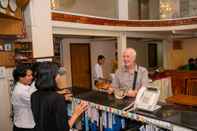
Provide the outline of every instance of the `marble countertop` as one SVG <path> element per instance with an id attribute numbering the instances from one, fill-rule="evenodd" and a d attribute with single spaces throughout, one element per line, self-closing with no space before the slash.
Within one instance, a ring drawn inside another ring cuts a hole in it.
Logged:
<path id="1" fill-rule="evenodd" d="M 162 107 L 162 108 L 158 110 L 153 112 L 149 112 L 140 110 L 131 111 L 131 113 L 141 115 L 139 116 L 144 116 L 148 118 L 152 118 L 156 120 L 167 122 L 171 124 L 187 128 L 195 130 L 197 130 L 197 109 L 196 109 L 170 104 L 159 103 Z M 104 92 L 94 91 L 87 91 L 80 93 L 82 91 L 78 90 L 73 90 L 74 94 L 74 97 L 80 99 L 96 104 L 111 108 L 116 109 L 120 111 L 134 101 L 134 98 L 129 98 L 127 97 L 121 100 L 117 99 L 112 95 L 108 95 L 108 94 Z"/>

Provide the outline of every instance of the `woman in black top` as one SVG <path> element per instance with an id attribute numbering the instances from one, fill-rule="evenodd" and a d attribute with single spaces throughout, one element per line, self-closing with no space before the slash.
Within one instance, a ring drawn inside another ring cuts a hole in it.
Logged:
<path id="1" fill-rule="evenodd" d="M 58 67 L 56 64 L 48 62 L 43 62 L 45 63 L 40 63 L 37 70 L 37 74 L 36 78 L 35 85 L 38 90 L 32 94 L 31 98 L 31 102 L 32 110 L 34 118 L 36 124 L 35 129 L 35 131 L 67 131 L 72 127 L 74 123 L 81 114 L 87 109 L 87 105 L 85 102 L 81 102 L 75 109 L 70 119 L 68 119 L 66 108 L 67 105 L 64 96 L 57 93 L 56 94 L 57 89 L 58 91 L 57 82 L 60 76 L 58 74 Z"/>

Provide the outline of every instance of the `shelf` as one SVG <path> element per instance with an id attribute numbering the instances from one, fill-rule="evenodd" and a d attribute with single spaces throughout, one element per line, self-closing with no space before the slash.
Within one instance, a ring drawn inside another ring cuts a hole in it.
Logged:
<path id="1" fill-rule="evenodd" d="M 0 59 L 1 57 L 0 61 L 0 65 L 2 65 L 6 67 L 13 67 L 15 65 L 15 61 L 13 60 L 14 58 L 14 52 L 8 51 L 10 52 L 6 51 L 1 51 L 0 54 Z"/>
<path id="2" fill-rule="evenodd" d="M 32 53 L 32 51 L 19 51 L 22 53 Z"/>
<path id="3" fill-rule="evenodd" d="M 0 18 L 11 19 L 17 20 L 21 21 L 23 19 L 20 17 L 15 16 L 11 15 L 8 15 L 0 12 Z"/>
<path id="4" fill-rule="evenodd" d="M 15 57 L 18 53 L 18 55 L 21 55 L 27 58 L 28 59 L 20 60 L 20 62 L 25 63 L 32 63 L 33 61 L 32 56 L 33 58 L 32 43 L 33 42 L 21 42 L 17 41 L 14 43 Z"/>

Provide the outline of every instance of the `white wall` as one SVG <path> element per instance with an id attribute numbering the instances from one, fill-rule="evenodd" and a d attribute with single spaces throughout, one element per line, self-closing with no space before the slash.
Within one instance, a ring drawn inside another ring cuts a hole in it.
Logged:
<path id="1" fill-rule="evenodd" d="M 105 56 L 106 60 L 105 58 L 105 64 L 104 62 L 103 69 L 104 77 L 109 77 L 110 72 L 111 74 L 112 68 L 112 60 L 116 59 L 115 58 L 115 50 L 116 52 L 115 45 L 116 41 L 111 41 L 109 40 L 105 41 L 93 40 L 91 43 L 91 63 L 92 67 L 98 62 L 97 61 L 97 56 L 101 54 Z M 92 72 L 93 72 L 93 68 L 92 68 Z"/>
<path id="2" fill-rule="evenodd" d="M 187 39 L 182 41 L 183 43 L 182 42 L 183 50 L 183 51 L 185 55 L 184 64 L 186 64 L 188 59 L 192 57 L 195 58 L 197 58 L 197 38 L 193 38 L 195 39 Z"/>
<path id="3" fill-rule="evenodd" d="M 182 40 L 182 49 L 173 49 L 172 38 L 170 41 L 170 39 L 165 41 L 163 45 L 164 47 L 164 61 L 165 69 L 176 69 L 180 66 L 186 64 L 189 58 L 194 57 L 192 58 L 197 58 L 197 38 L 192 38 L 194 39 L 184 39 L 186 40 L 182 39 L 181 42 Z"/>
<path id="4" fill-rule="evenodd" d="M 53 56 L 54 54 L 53 49 L 52 30 L 51 17 L 50 0 L 32 0 L 28 5 L 28 6 L 25 11 L 25 15 L 27 23 L 27 27 L 28 35 L 32 42 L 33 50 L 33 57 L 44 57 Z M 44 49 L 45 51 L 42 50 Z"/>
<path id="5" fill-rule="evenodd" d="M 111 62 L 114 58 L 115 60 L 115 45 L 116 41 L 107 41 L 91 39 L 78 39 L 80 38 L 70 39 L 67 38 L 62 41 L 64 48 L 63 57 L 64 55 L 63 61 L 64 59 L 64 64 L 67 74 L 67 80 L 68 86 L 72 86 L 71 73 L 71 67 L 70 50 L 70 43 L 78 43 L 76 44 L 90 43 L 90 47 L 91 63 L 91 67 L 92 71 L 91 72 L 92 76 L 93 77 L 93 68 L 95 64 L 97 61 L 97 57 L 99 54 L 103 54 L 106 58 L 105 64 L 104 65 L 103 72 L 105 77 L 109 77 L 109 73 L 110 73 L 112 69 Z M 92 80 L 94 79 L 92 78 Z"/>
<path id="6" fill-rule="evenodd" d="M 6 69 L 6 71 L 5 78 L 3 79 L 0 78 L 0 104 L 1 102 L 0 109 L 0 131 L 12 131 L 12 123 L 10 117 L 11 108 L 10 97 L 10 90 L 9 81 L 12 70 L 13 69 Z"/>

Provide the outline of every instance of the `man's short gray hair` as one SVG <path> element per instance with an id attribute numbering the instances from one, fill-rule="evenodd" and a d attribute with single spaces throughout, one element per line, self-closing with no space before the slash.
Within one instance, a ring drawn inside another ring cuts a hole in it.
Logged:
<path id="1" fill-rule="evenodd" d="M 124 52 L 128 51 L 129 52 L 130 52 L 135 61 L 136 57 L 136 54 L 137 56 L 135 49 L 131 48 L 126 48 Z"/>

